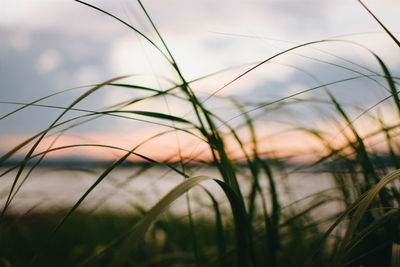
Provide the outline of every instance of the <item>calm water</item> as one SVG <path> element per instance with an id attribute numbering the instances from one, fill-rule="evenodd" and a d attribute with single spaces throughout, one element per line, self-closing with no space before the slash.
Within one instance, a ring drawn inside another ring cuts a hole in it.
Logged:
<path id="1" fill-rule="evenodd" d="M 139 175 L 134 175 L 141 169 L 138 167 L 117 169 L 108 176 L 94 189 L 83 203 L 80 209 L 87 211 L 99 211 L 110 210 L 118 212 L 133 212 L 138 208 L 150 208 L 171 189 L 184 180 L 181 176 L 165 168 L 153 168 L 145 170 Z M 45 211 L 61 209 L 67 209 L 73 206 L 97 179 L 103 170 L 95 169 L 87 171 L 78 170 L 60 170 L 45 168 L 37 168 L 23 185 L 13 201 L 9 211 L 21 213 L 36 211 Z M 285 181 L 283 176 L 276 175 L 280 197 L 280 201 L 284 206 L 320 191 L 335 187 L 327 174 L 312 174 L 298 173 L 288 177 Z M 190 196 L 193 209 L 198 213 L 207 212 L 211 202 L 199 185 L 190 191 Z M 227 200 L 219 187 L 212 181 L 206 181 L 201 184 L 214 194 L 222 206 L 228 207 Z M 3 206 L 15 175 L 13 172 L 0 179 L 1 197 L 1 205 Z M 187 211 L 186 198 L 181 197 L 170 207 L 170 211 L 183 214 Z M 208 167 L 194 171 L 193 175 L 207 175 L 218 179 L 220 176 L 216 169 Z M 240 179 L 242 192 L 247 196 L 250 188 L 244 174 Z M 338 205 L 332 203 L 321 208 L 318 212 L 330 213 L 338 209 Z M 303 207 L 313 199 L 309 198 L 296 204 L 299 208 Z M 261 185 L 268 191 L 267 179 L 261 179 Z"/>

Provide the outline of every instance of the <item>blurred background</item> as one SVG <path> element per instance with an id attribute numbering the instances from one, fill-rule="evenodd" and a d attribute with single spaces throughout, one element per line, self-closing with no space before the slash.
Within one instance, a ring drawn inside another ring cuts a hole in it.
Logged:
<path id="1" fill-rule="evenodd" d="M 228 68 L 237 67 L 191 85 L 193 90 L 205 99 L 224 85 L 257 63 L 273 55 L 298 44 L 324 39 L 347 40 L 314 44 L 285 54 L 258 68 L 231 85 L 218 92 L 219 96 L 236 97 L 241 100 L 270 102 L 313 87 L 357 76 L 366 72 L 364 68 L 381 72 L 376 60 L 362 45 L 378 54 L 395 73 L 400 67 L 395 45 L 357 1 L 343 0 L 330 1 L 326 0 L 214 1 L 151 1 L 143 1 L 145 5 L 179 65 L 184 76 L 188 81 Z M 47 105 L 66 107 L 93 85 L 121 75 L 132 75 L 128 83 L 164 90 L 171 86 L 171 81 L 179 83 L 179 78 L 158 51 L 139 35 L 121 23 L 95 10 L 74 1 L 24 0 L 15 1 L 1 0 L 0 21 L 0 117 L 22 105 L 57 92 L 81 86 L 89 86 L 65 92 L 40 102 Z M 116 118 L 106 118 L 82 125 L 65 134 L 58 142 L 62 144 L 89 142 L 112 143 L 117 145 L 130 147 L 157 130 L 145 124 Z M 29 136 L 42 130 L 50 124 L 62 111 L 55 108 L 31 107 L 1 120 L 0 132 L 0 151 L 5 152 Z M 258 121 L 260 131 L 271 135 L 293 126 L 330 127 L 329 108 L 310 104 L 287 107 L 285 112 L 269 113 Z M 355 105 L 362 111 L 389 95 L 367 79 L 361 78 L 328 86 L 333 94 L 347 105 Z M 129 23 L 160 45 L 158 38 L 136 1 L 113 1 L 88 1 Z M 88 110 L 103 109 L 131 97 L 139 96 L 141 92 L 113 87 L 100 90 L 83 101 L 76 107 Z M 395 33 L 398 29 L 398 2 L 394 0 L 365 0 L 365 4 Z M 191 109 L 175 99 L 164 99 L 158 98 L 134 105 L 135 109 L 168 112 L 177 116 L 185 116 Z M 220 98 L 214 97 L 207 100 L 208 107 L 219 107 L 221 116 L 227 120 L 234 118 L 239 124 L 242 116 L 227 107 L 223 109 Z M 388 124 L 394 115 L 386 106 L 390 100 L 379 105 L 379 111 Z M 326 97 L 321 88 L 299 96 L 305 99 Z M 88 151 L 78 153 L 94 158 L 110 158 L 109 153 L 95 153 Z M 158 148 L 167 146 L 176 141 L 166 137 L 159 139 Z M 302 138 L 297 135 L 292 137 L 284 136 L 285 144 L 292 138 Z M 70 116 L 81 114 L 77 112 Z"/>

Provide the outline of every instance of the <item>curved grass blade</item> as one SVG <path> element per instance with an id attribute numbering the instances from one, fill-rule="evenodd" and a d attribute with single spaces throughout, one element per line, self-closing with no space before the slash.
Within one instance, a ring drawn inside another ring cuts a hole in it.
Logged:
<path id="1" fill-rule="evenodd" d="M 34 106 L 35 104 L 52 97 L 66 92 L 83 88 L 96 86 L 98 85 L 88 85 L 86 86 L 82 86 L 71 88 L 45 96 L 38 99 L 29 103 L 23 103 L 23 106 L 16 109 L 0 117 L 0 120 L 4 119 L 22 110 L 31 106 Z M 20 104 L 22 103 L 10 102 L 6 102 L 2 101 L 1 104 Z"/>
<path id="2" fill-rule="evenodd" d="M 127 75 L 111 79 L 92 88 L 83 94 L 70 104 L 67 109 L 62 112 L 51 124 L 49 127 L 40 134 L 38 139 L 30 149 L 25 157 L 25 159 L 29 158 L 35 150 L 39 145 L 46 135 L 68 111 L 81 101 L 93 93 L 101 88 L 107 83 L 109 83 L 128 77 Z M 7 209 L 10 204 L 10 199 L 16 186 L 21 175 L 25 167 L 25 164 L 21 165 L 15 178 L 13 182 L 0 216 L 0 220 L 3 217 Z M 4 155 L 0 160 L 0 163 L 4 157 Z M 10 154 L 8 153 L 5 155 L 7 156 Z"/>
<path id="3" fill-rule="evenodd" d="M 224 89 L 238 80 L 245 76 L 249 73 L 268 62 L 275 58 L 276 58 L 293 50 L 303 47 L 318 43 L 328 42 L 331 40 L 320 40 L 318 41 L 314 41 L 298 45 L 285 50 L 274 55 L 260 62 L 254 66 L 250 68 L 227 83 L 218 89 L 216 90 L 203 101 L 201 102 L 203 103 Z"/>
<path id="4" fill-rule="evenodd" d="M 144 38 L 147 41 L 156 49 L 157 49 L 170 64 L 172 64 L 171 60 L 152 40 L 143 33 L 128 23 L 124 21 L 116 16 L 100 8 L 90 4 L 83 1 L 77 0 L 73 0 L 75 1 L 92 8 L 105 14 L 120 22 L 128 27 Z"/>
<path id="5" fill-rule="evenodd" d="M 155 118 L 168 120 L 172 121 L 179 122 L 192 125 L 193 124 L 189 121 L 182 118 L 171 115 L 166 114 L 162 113 L 146 111 L 140 111 L 138 110 L 134 111 L 128 110 L 124 110 L 122 111 L 110 111 L 111 114 L 112 113 L 127 113 L 136 114 L 149 117 Z M 106 111 L 102 113 L 110 113 L 107 111 Z"/>
<path id="6" fill-rule="evenodd" d="M 389 70 L 386 65 L 383 61 L 378 55 L 374 54 L 375 57 L 378 61 L 385 75 L 386 76 L 384 76 L 389 86 L 391 94 L 392 94 L 394 101 L 394 102 L 397 107 L 399 115 L 400 117 L 400 103 L 399 92 L 397 91 L 396 84 Z"/>
<path id="7" fill-rule="evenodd" d="M 45 247 L 51 240 L 59 230 L 65 223 L 67 220 L 76 210 L 93 190 L 108 176 L 111 172 L 125 161 L 130 155 L 134 154 L 144 159 L 154 163 L 158 163 L 158 162 L 154 160 L 140 154 L 134 153 L 134 151 L 139 147 L 137 146 L 130 151 L 129 151 L 123 156 L 117 160 L 107 168 L 82 196 L 80 198 L 73 206 L 63 218 L 57 226 L 55 227 L 50 236 L 50 239 L 43 245 L 42 250 L 46 248 Z M 36 254 L 32 260 L 31 265 L 35 262 L 39 254 Z M 159 210 L 159 207 L 156 209 Z"/>
<path id="8" fill-rule="evenodd" d="M 167 52 L 172 62 L 171 63 L 179 75 L 182 79 L 183 83 L 185 81 L 178 67 L 177 63 L 174 58 L 164 39 L 161 35 L 152 19 L 148 13 L 146 9 L 140 0 L 137 0 L 137 1 L 141 7 L 141 8 L 149 21 L 163 45 Z"/>
<path id="9" fill-rule="evenodd" d="M 320 248 L 320 245 L 324 243 L 328 237 L 337 226 L 344 221 L 349 214 L 354 213 L 352 220 L 347 229 L 345 236 L 335 254 L 336 257 L 335 262 L 331 263 L 331 266 L 339 266 L 337 262 L 338 261 L 343 259 L 339 258 L 343 255 L 343 251 L 350 241 L 362 218 L 367 210 L 369 206 L 381 189 L 390 183 L 397 179 L 400 179 L 400 170 L 395 170 L 382 178 L 379 183 L 359 197 L 354 203 L 347 207 L 347 208 L 336 220 L 329 228 L 320 239 L 320 241 L 316 243 L 310 253 L 306 258 L 302 266 L 304 267 L 313 266 L 312 263 L 314 257 L 318 252 Z"/>
<path id="10" fill-rule="evenodd" d="M 94 111 L 90 110 L 73 108 L 69 108 L 69 110 L 90 113 L 90 114 L 83 115 L 72 118 L 54 125 L 52 129 L 59 127 L 75 120 L 81 119 L 87 117 L 95 115 L 105 115 L 132 120 L 144 122 L 153 124 L 173 129 L 182 131 L 198 138 L 200 137 L 194 134 L 194 133 L 183 128 L 179 128 L 169 125 L 135 118 L 113 114 L 114 113 L 129 113 L 129 111 L 118 111 L 120 110 L 115 111 L 109 110 L 111 111 Z M 40 132 L 32 136 L 21 143 L 0 157 L 0 164 L 7 160 L 18 151 L 43 134 L 49 130 L 49 129 Z M 69 107 L 64 107 L 47 105 L 31 104 L 33 106 L 49 108 L 67 110 Z M 11 102 L 15 104 L 25 105 L 25 103 Z M 77 124 L 69 127 L 74 127 L 85 122 L 81 122 Z M 174 119 L 178 117 L 173 117 L 169 119 Z M 180 117 L 178 120 L 182 120 Z"/>
<path id="11" fill-rule="evenodd" d="M 33 170 L 41 161 L 47 154 L 58 151 L 68 149 L 80 147 L 91 147 L 106 148 L 125 152 L 129 153 L 149 162 L 164 166 L 169 168 L 182 176 L 186 176 L 186 174 L 180 171 L 171 164 L 167 162 L 160 162 L 141 154 L 118 147 L 109 145 L 93 144 L 78 144 L 74 145 L 70 145 L 57 147 L 51 147 L 44 151 L 31 156 L 27 161 L 39 157 L 38 162 L 33 166 L 25 177 L 21 182 L 15 189 L 13 194 L 10 199 L 11 202 L 20 190 L 22 186 L 28 178 L 30 174 Z M 147 139 L 143 142 L 136 146 L 135 149 L 139 148 L 143 144 L 150 140 L 160 136 L 167 132 L 162 132 Z M 0 175 L 0 177 L 19 167 L 24 162 L 20 162 Z"/>
<path id="12" fill-rule="evenodd" d="M 116 239 L 111 243 L 95 254 L 87 258 L 80 266 L 84 266 L 91 262 L 98 257 L 113 247 L 119 244 L 123 241 L 130 242 L 134 245 L 141 240 L 142 240 L 145 234 L 148 229 L 165 211 L 174 201 L 182 196 L 182 195 L 193 187 L 199 184 L 204 181 L 214 179 L 206 176 L 197 176 L 186 179 L 181 183 L 175 187 L 171 190 L 152 207 L 141 220 L 136 223 L 129 231 L 123 234 Z"/>
<path id="13" fill-rule="evenodd" d="M 308 48 L 325 54 L 331 56 L 355 66 L 365 70 L 372 74 L 378 74 L 378 73 L 364 65 L 358 63 L 338 55 L 316 47 L 310 46 Z M 374 54 L 372 50 L 362 44 L 347 40 L 343 39 L 336 39 L 339 38 L 356 35 L 359 33 L 354 33 L 350 34 L 337 35 L 329 37 L 324 40 L 331 42 L 340 42 L 352 44 L 362 48 L 368 51 L 369 53 Z M 260 36 L 248 35 L 227 33 L 223 33 L 217 32 L 219 34 L 230 36 L 249 38 L 258 39 L 267 39 L 277 41 L 294 45 L 299 45 L 301 44 L 291 41 L 272 38 L 268 38 Z M 339 68 L 347 70 L 355 73 L 362 74 L 362 73 L 348 67 L 334 63 L 325 61 L 320 59 L 304 55 L 299 53 L 291 52 L 291 54 L 300 56 L 304 58 L 310 59 L 314 61 L 319 62 L 338 67 Z M 382 86 L 376 79 L 370 79 L 379 85 Z M 281 48 L 277 46 L 272 46 L 279 49 Z"/>
<path id="14" fill-rule="evenodd" d="M 308 92 L 309 92 L 332 85 L 349 81 L 356 80 L 361 78 L 365 78 L 365 74 L 361 76 L 355 76 L 340 80 L 327 83 L 307 89 L 278 99 L 273 101 L 261 104 L 257 106 L 246 111 L 244 112 L 246 113 L 250 113 L 265 107 L 282 102 L 282 101 L 287 100 L 296 96 L 304 94 Z M 229 122 L 242 116 L 243 114 L 241 113 L 239 114 L 234 116 L 227 120 L 225 122 Z M 371 76 L 379 76 L 377 75 L 368 75 Z"/>
<path id="15" fill-rule="evenodd" d="M 376 197 L 385 186 L 390 183 L 400 178 L 400 170 L 395 170 L 382 178 L 376 185 L 367 192 L 364 197 L 360 198 L 360 201 L 358 202 L 358 206 L 353 215 L 346 232 L 344 238 L 335 254 L 332 266 L 339 267 L 343 265 L 344 261 L 343 255 L 345 255 L 347 249 L 351 243 L 351 238 L 355 235 L 359 225 L 362 219 L 367 212 L 368 207 L 370 206 Z"/>
<path id="16" fill-rule="evenodd" d="M 367 188 L 374 182 L 378 182 L 377 175 L 375 171 L 374 166 L 369 156 L 365 145 L 363 140 L 358 133 L 352 122 L 340 104 L 332 94 L 326 89 L 326 92 L 334 104 L 339 113 L 345 120 L 347 124 L 347 127 L 349 127 L 357 141 L 356 145 L 349 141 L 349 143 L 353 148 L 356 153 L 359 163 L 363 169 L 365 180 L 365 184 Z M 370 181 L 373 179 L 375 181 Z"/>
<path id="17" fill-rule="evenodd" d="M 198 176 L 186 179 L 172 190 L 155 204 L 143 218 L 138 222 L 126 233 L 122 235 L 100 251 L 86 259 L 81 266 L 87 265 L 105 252 L 119 244 L 123 241 L 130 242 L 134 245 L 143 238 L 144 235 L 147 230 L 170 205 L 176 200 L 193 187 L 204 181 L 213 179 L 223 190 L 229 200 L 234 217 L 237 243 L 238 266 L 242 266 L 244 267 L 249 266 L 249 241 L 247 219 L 239 198 L 237 197 L 235 192 L 225 183 L 207 176 Z"/>
<path id="18" fill-rule="evenodd" d="M 49 149 L 40 154 L 41 156 L 39 161 L 33 166 L 21 183 L 17 186 L 16 182 L 14 186 L 15 190 L 12 193 L 8 198 L 8 203 L 11 203 L 12 200 L 20 189 L 23 184 L 27 179 L 29 175 L 33 170 L 41 161 L 45 155 L 49 152 L 54 151 L 54 150 Z M 0 175 L 0 177 L 11 171 L 11 170 L 16 168 L 19 166 L 20 168 L 24 166 L 32 157 L 28 157 L 30 158 L 26 158 L 18 164 L 12 168 L 11 168 Z M 149 140 L 164 134 L 168 132 L 163 132 L 159 134 L 151 137 L 147 139 L 143 142 L 138 145 L 137 147 L 141 146 L 141 145 Z M 168 116 L 164 115 L 164 116 L 157 114 L 150 114 L 148 115 L 156 116 L 168 119 L 175 119 L 175 117 Z M 151 159 L 143 156 L 139 156 L 149 161 L 154 161 Z M 35 138 L 39 136 L 37 135 L 27 140 L 28 141 L 30 141 Z M 69 148 L 72 147 L 76 147 L 80 145 L 76 145 L 74 146 L 69 146 Z M 182 119 L 178 118 L 176 120 L 183 121 Z M 189 123 L 189 122 L 185 120 L 185 122 Z M 26 142 L 22 143 L 26 145 Z M 61 149 L 63 148 L 57 148 L 59 149 L 57 150 Z M 79 146 L 83 146 L 85 145 L 81 145 Z"/>
<path id="19" fill-rule="evenodd" d="M 359 233 L 356 236 L 356 237 L 351 240 L 351 242 L 346 249 L 346 254 L 342 256 L 344 257 L 342 258 L 346 258 L 347 255 L 351 253 L 352 249 L 353 249 L 361 243 L 365 238 L 374 233 L 377 229 L 381 228 L 387 224 L 391 220 L 399 218 L 400 212 L 400 211 L 396 209 L 392 209 L 384 214 L 378 218 L 371 224 L 369 225 Z"/>

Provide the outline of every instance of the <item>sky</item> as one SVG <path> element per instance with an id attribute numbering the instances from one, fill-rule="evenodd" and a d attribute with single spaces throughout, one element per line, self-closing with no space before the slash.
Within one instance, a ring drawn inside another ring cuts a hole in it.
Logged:
<path id="1" fill-rule="evenodd" d="M 367 49 L 371 50 L 382 58 L 395 76 L 399 74 L 399 53 L 396 45 L 356 0 L 221 0 L 217 1 L 205 0 L 146 0 L 142 2 L 168 45 L 184 76 L 189 81 L 220 70 L 237 67 L 223 73 L 192 84 L 193 90 L 204 99 L 257 63 L 297 44 L 327 39 L 331 41 L 308 46 L 283 55 L 249 73 L 208 100 L 206 105 L 234 125 L 240 125 L 243 119 L 226 98 L 232 97 L 250 104 L 246 108 L 251 109 L 252 103 L 271 102 L 312 87 L 363 74 L 371 74 L 371 70 L 382 73 L 376 60 Z M 42 101 L 40 104 L 66 107 L 91 87 L 85 87 L 122 75 L 134 75 L 126 81 L 133 84 L 160 89 L 170 88 L 172 81 L 179 81 L 176 74 L 157 50 L 139 35 L 121 23 L 91 8 L 71 0 L 0 0 L 0 117 L 31 101 L 72 88 L 76 88 Z M 259 115 L 256 126 L 260 140 L 266 140 L 262 145 L 268 151 L 294 150 L 311 152 L 320 149 L 315 141 L 307 135 L 287 130 L 298 127 L 312 127 L 333 132 L 333 143 L 340 142 L 331 108 L 310 102 L 289 105 L 282 110 L 257 110 L 249 112 L 253 117 Z M 129 149 L 151 136 L 160 132 L 160 128 L 146 123 L 118 118 L 101 118 L 68 131 L 57 141 L 58 145 L 97 143 L 112 145 Z M 0 153 L 7 151 L 30 136 L 48 127 L 62 111 L 56 108 L 30 107 L 0 120 Z M 349 112 L 353 118 L 388 95 L 384 87 L 373 81 L 363 78 L 329 86 L 329 90 L 345 105 L 349 105 Z M 120 0 L 112 1 L 87 1 L 117 16 L 132 25 L 160 46 L 160 41 L 136 1 Z M 179 146 L 189 156 L 200 155 L 203 148 L 198 139 L 193 149 L 193 139 L 186 134 L 168 134 L 152 140 L 140 152 L 155 158 L 176 158 L 176 150 Z M 107 87 L 94 94 L 77 105 L 81 109 L 100 110 L 124 100 L 142 96 L 143 92 Z M 364 2 L 394 34 L 399 31 L 400 2 L 396 0 L 365 0 Z M 174 98 L 159 98 L 136 104 L 131 109 L 168 113 L 178 116 L 192 116 L 189 106 Z M 81 148 L 57 153 L 53 155 L 81 156 L 102 159 L 116 158 L 121 152 L 102 149 Z M 387 125 L 397 121 L 389 101 L 385 101 L 370 112 L 381 114 Z M 375 128 L 368 121 L 368 115 L 357 120 L 361 131 L 367 133 Z M 301 95 L 304 102 L 313 98 L 326 99 L 324 89 Z M 83 114 L 77 111 L 66 115 L 65 120 Z M 238 149 L 232 145 L 232 153 Z"/>

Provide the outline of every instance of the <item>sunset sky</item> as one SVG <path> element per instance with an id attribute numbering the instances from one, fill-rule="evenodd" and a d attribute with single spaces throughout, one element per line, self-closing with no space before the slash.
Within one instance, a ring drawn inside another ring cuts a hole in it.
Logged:
<path id="1" fill-rule="evenodd" d="M 366 49 L 351 42 L 361 44 L 379 55 L 390 68 L 393 75 L 399 75 L 400 64 L 398 48 L 356 0 L 258 0 L 254 1 L 222 0 L 145 0 L 143 3 L 161 32 L 187 80 L 191 80 L 226 68 L 241 66 L 192 84 L 193 90 L 204 99 L 255 64 L 298 44 L 324 39 L 337 40 L 305 47 L 279 57 L 250 73 L 209 99 L 205 104 L 235 127 L 244 121 L 226 97 L 235 97 L 241 101 L 268 103 L 312 87 L 363 74 L 372 74 L 367 69 L 382 73 L 378 63 Z M 71 0 L 0 0 L 0 118 L 21 106 L 4 102 L 27 103 L 48 95 L 71 88 L 96 84 L 121 75 L 134 75 L 123 82 L 160 89 L 171 88 L 171 81 L 179 82 L 178 77 L 156 49 L 137 34 L 119 22 L 95 10 Z M 333 136 L 332 144 L 340 143 L 339 130 L 333 119 L 332 107 L 305 102 L 291 105 L 283 110 L 269 112 L 257 119 L 256 127 L 262 148 L 269 152 L 286 150 L 315 152 L 322 149 L 314 140 L 304 133 L 286 130 L 298 127 L 309 127 L 326 130 Z M 129 149 L 165 129 L 137 121 L 106 117 L 77 127 L 67 132 L 57 141 L 57 145 L 101 143 Z M 31 107 L 0 120 L 0 154 L 47 127 L 63 111 L 55 108 Z M 357 107 L 348 110 L 353 118 L 387 96 L 388 92 L 376 83 L 362 78 L 327 87 L 344 105 Z M 205 158 L 201 141 L 186 134 L 170 133 L 151 141 L 138 152 L 161 159 L 178 157 L 176 152 L 179 146 L 187 157 Z M 116 15 L 140 30 L 159 45 L 161 44 L 136 1 L 121 0 L 113 1 L 98 0 L 88 2 Z M 127 99 L 138 97 L 146 93 L 106 86 L 75 107 L 87 110 L 101 110 Z M 152 111 L 193 118 L 190 107 L 178 99 L 162 97 L 133 105 L 130 109 Z M 400 4 L 399 0 L 364 0 L 366 4 L 394 34 L 399 31 Z M 102 159 L 113 159 L 122 152 L 106 149 L 79 148 L 54 155 L 81 156 Z M 41 104 L 66 107 L 91 87 L 84 87 L 62 93 L 39 103 Z M 374 116 L 379 113 L 389 126 L 397 120 L 388 100 L 369 113 Z M 304 100 L 327 98 L 323 88 L 300 96 Z M 362 133 L 368 133 L 374 129 L 368 118 L 361 118 L 358 122 Z M 81 110 L 66 115 L 65 119 L 84 114 Z M 257 116 L 261 110 L 250 111 L 250 116 Z M 249 135 L 245 129 L 238 132 Z M 232 154 L 238 149 L 232 146 Z M 377 79 L 386 87 L 385 81 Z"/>

